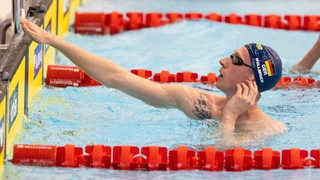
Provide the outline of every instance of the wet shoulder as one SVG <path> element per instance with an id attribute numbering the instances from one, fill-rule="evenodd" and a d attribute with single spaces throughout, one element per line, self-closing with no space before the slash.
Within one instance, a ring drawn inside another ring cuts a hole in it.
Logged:
<path id="1" fill-rule="evenodd" d="M 239 131 L 247 131 L 256 134 L 256 133 L 269 136 L 270 135 L 274 135 L 278 134 L 283 133 L 286 131 L 287 131 L 287 126 L 281 122 L 280 121 L 269 118 L 267 119 L 257 120 L 253 122 L 247 123 L 239 124 Z"/>
<path id="2" fill-rule="evenodd" d="M 220 96 L 201 91 L 197 91 L 194 95 L 193 97 L 193 101 L 191 111 L 192 117 L 194 117 L 197 119 L 219 119 L 220 115 L 221 117 L 222 109 L 223 109 L 221 105 L 224 104 L 225 100 L 224 102 L 225 98 L 222 96 Z"/>

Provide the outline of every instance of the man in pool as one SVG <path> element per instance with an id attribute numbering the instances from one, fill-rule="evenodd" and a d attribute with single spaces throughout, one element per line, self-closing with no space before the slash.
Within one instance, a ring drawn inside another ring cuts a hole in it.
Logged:
<path id="1" fill-rule="evenodd" d="M 49 44 L 61 52 L 75 64 L 100 83 L 108 87 L 117 89 L 150 105 L 155 107 L 172 108 L 177 108 L 193 119 L 214 119 L 219 121 L 219 129 L 222 135 L 222 139 L 230 145 L 241 145 L 249 141 L 258 134 L 266 137 L 286 131 L 286 126 L 280 122 L 271 118 L 262 111 L 257 104 L 260 97 L 260 93 L 274 87 L 282 75 L 282 63 L 277 53 L 269 47 L 256 43 L 248 44 L 234 51 L 230 57 L 223 58 L 219 61 L 221 65 L 220 74 L 216 83 L 216 87 L 226 94 L 224 96 L 220 96 L 182 84 L 173 83 L 169 84 L 161 84 L 142 78 L 131 73 L 110 60 L 104 59 L 84 50 L 61 39 L 43 30 L 33 23 L 21 17 L 21 24 L 24 31 L 27 34 L 35 41 L 39 43 Z M 235 137 L 234 132 L 246 132 L 245 135 Z M 246 134 L 251 134 L 251 136 L 246 136 Z"/>

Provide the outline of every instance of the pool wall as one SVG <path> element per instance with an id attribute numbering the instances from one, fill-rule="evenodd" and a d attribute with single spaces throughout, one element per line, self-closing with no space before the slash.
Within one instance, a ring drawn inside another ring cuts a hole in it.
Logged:
<path id="1" fill-rule="evenodd" d="M 5 49 L 1 55 L 0 64 L 0 169 L 3 170 L 4 162 L 7 159 L 12 155 L 13 139 L 17 132 L 21 129 L 23 116 L 28 114 L 28 108 L 32 99 L 39 91 L 43 86 L 48 64 L 54 64 L 56 51 L 52 47 L 34 42 L 27 36 L 22 33 L 14 34 L 7 49 Z M 35 7 L 40 6 L 44 8 L 44 12 L 36 13 L 29 11 L 29 19 L 47 31 L 60 36 L 68 32 L 69 25 L 72 23 L 72 15 L 81 2 L 80 0 L 35 0 L 33 1 L 27 1 L 26 12 L 31 7 Z"/>

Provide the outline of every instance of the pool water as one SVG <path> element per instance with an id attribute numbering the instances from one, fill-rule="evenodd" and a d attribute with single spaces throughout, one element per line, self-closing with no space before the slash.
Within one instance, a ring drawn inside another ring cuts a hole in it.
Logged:
<path id="1" fill-rule="evenodd" d="M 69 143 L 82 147 L 92 144 L 117 145 L 135 145 L 139 147 L 153 145 L 167 146 L 170 150 L 178 145 L 187 145 L 191 147 L 203 147 L 213 144 L 217 140 L 214 133 L 217 123 L 213 120 L 199 121 L 188 118 L 181 112 L 175 109 L 160 109 L 149 106 L 117 90 L 100 86 L 80 88 L 73 87 L 63 88 L 45 87 L 34 99 L 30 108 L 28 116 L 24 117 L 23 128 L 17 136 L 14 143 L 63 145 Z M 172 73 L 187 71 L 197 72 L 200 76 L 212 72 L 218 73 L 220 67 L 218 60 L 229 55 L 237 48 L 247 43 L 257 41 L 270 46 L 277 50 L 283 61 L 284 75 L 288 75 L 289 68 L 300 60 L 315 42 L 319 34 L 314 32 L 275 30 L 271 29 L 221 23 L 214 23 L 204 20 L 199 21 L 185 21 L 157 28 L 152 28 L 126 32 L 112 36 L 82 36 L 71 32 L 62 38 L 100 56 L 113 60 L 128 70 L 139 68 L 149 69 L 155 73 L 164 70 L 168 70 Z M 286 124 L 289 128 L 286 133 L 271 137 L 261 143 L 244 146 L 252 151 L 266 147 L 270 147 L 278 151 L 294 147 L 309 150 L 319 148 L 318 141 L 319 131 L 318 118 L 320 114 L 320 98 L 319 89 L 295 89 L 287 91 L 283 90 L 269 91 L 263 93 L 259 103 L 260 107 L 270 116 Z M 280 178 L 284 179 L 318 177 L 320 173 L 317 169 L 309 169 L 289 171 L 280 169 L 269 171 L 262 171 L 254 170 L 237 173 L 224 172 L 188 171 L 153 172 L 135 171 L 121 171 L 106 169 L 76 168 L 57 168 L 22 166 L 17 166 L 8 162 L 5 167 L 4 175 L 6 179 L 144 179 L 172 179 L 229 178 L 254 179 L 258 177 L 265 179 Z M 146 12 L 152 10 L 162 12 L 176 11 L 181 12 L 196 11 L 205 13 L 210 12 L 218 12 L 224 14 L 235 12 L 242 14 L 253 12 L 263 14 L 271 13 L 271 7 L 278 7 L 272 10 L 278 14 L 292 13 L 305 14 L 319 12 L 320 8 L 320 1 L 277 1 L 259 2 L 251 0 L 233 1 L 203 1 L 199 4 L 194 1 L 156 1 L 160 4 L 152 5 L 147 0 L 131 1 L 103 1 L 91 0 L 92 4 L 84 4 L 79 11 L 112 11 L 127 12 L 135 10 Z M 197 83 L 185 84 L 200 88 L 217 94 L 223 95 L 217 88 Z M 57 64 L 74 65 L 62 55 L 58 54 Z M 319 80 L 317 73 L 306 75 Z M 320 69 L 320 64 L 316 64 L 314 70 Z M 254 3 L 256 8 L 247 5 Z"/>

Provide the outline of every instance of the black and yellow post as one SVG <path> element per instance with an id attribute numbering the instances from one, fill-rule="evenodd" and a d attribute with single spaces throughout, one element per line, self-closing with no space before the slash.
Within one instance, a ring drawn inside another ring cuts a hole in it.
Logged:
<path id="1" fill-rule="evenodd" d="M 20 31 L 12 37 L 11 42 L 1 58 L 0 69 L 0 171 L 2 171 L 5 159 L 10 159 L 12 155 L 14 139 L 22 126 L 22 120 L 28 112 L 28 108 L 32 102 L 32 98 L 43 88 L 46 72 L 48 65 L 55 63 L 55 58 L 56 50 L 48 45 L 39 44 L 33 41 L 26 35 Z M 70 16 L 74 14 L 77 7 L 80 3 L 80 0 L 37 0 L 32 2 L 26 7 L 27 13 L 27 18 L 49 32 L 56 35 L 61 36 L 69 31 L 69 27 L 71 23 Z"/>
<path id="2" fill-rule="evenodd" d="M 27 58 L 23 57 L 14 74 L 10 80 L 8 81 L 10 82 L 8 86 L 7 97 L 7 109 L 6 132 L 6 153 L 10 158 L 11 156 L 13 144 L 13 139 L 17 132 L 21 129 L 22 119 L 24 114 L 25 104 L 25 89 L 26 83 L 25 79 L 26 63 L 26 59 Z"/>
<path id="3" fill-rule="evenodd" d="M 77 8 L 80 4 L 81 1 L 79 0 L 58 0 L 57 3 L 57 12 L 58 18 L 57 16 L 58 23 L 57 28 L 58 26 L 58 36 L 60 37 L 69 31 L 69 26 L 73 23 L 74 19 L 74 15 Z"/>
<path id="4" fill-rule="evenodd" d="M 3 170 L 4 161 L 4 157 L 5 151 L 4 152 L 5 138 L 5 128 L 6 110 L 6 105 L 7 99 L 6 97 L 7 83 L 3 82 L 0 82 L 0 175 Z"/>
<path id="5" fill-rule="evenodd" d="M 57 0 L 52 0 L 52 2 L 45 14 L 43 26 L 46 31 L 51 33 L 53 34 L 57 34 Z M 45 79 L 47 72 L 47 66 L 55 63 L 55 56 L 56 52 L 54 48 L 48 45 L 44 45 L 44 54 L 43 73 Z"/>

